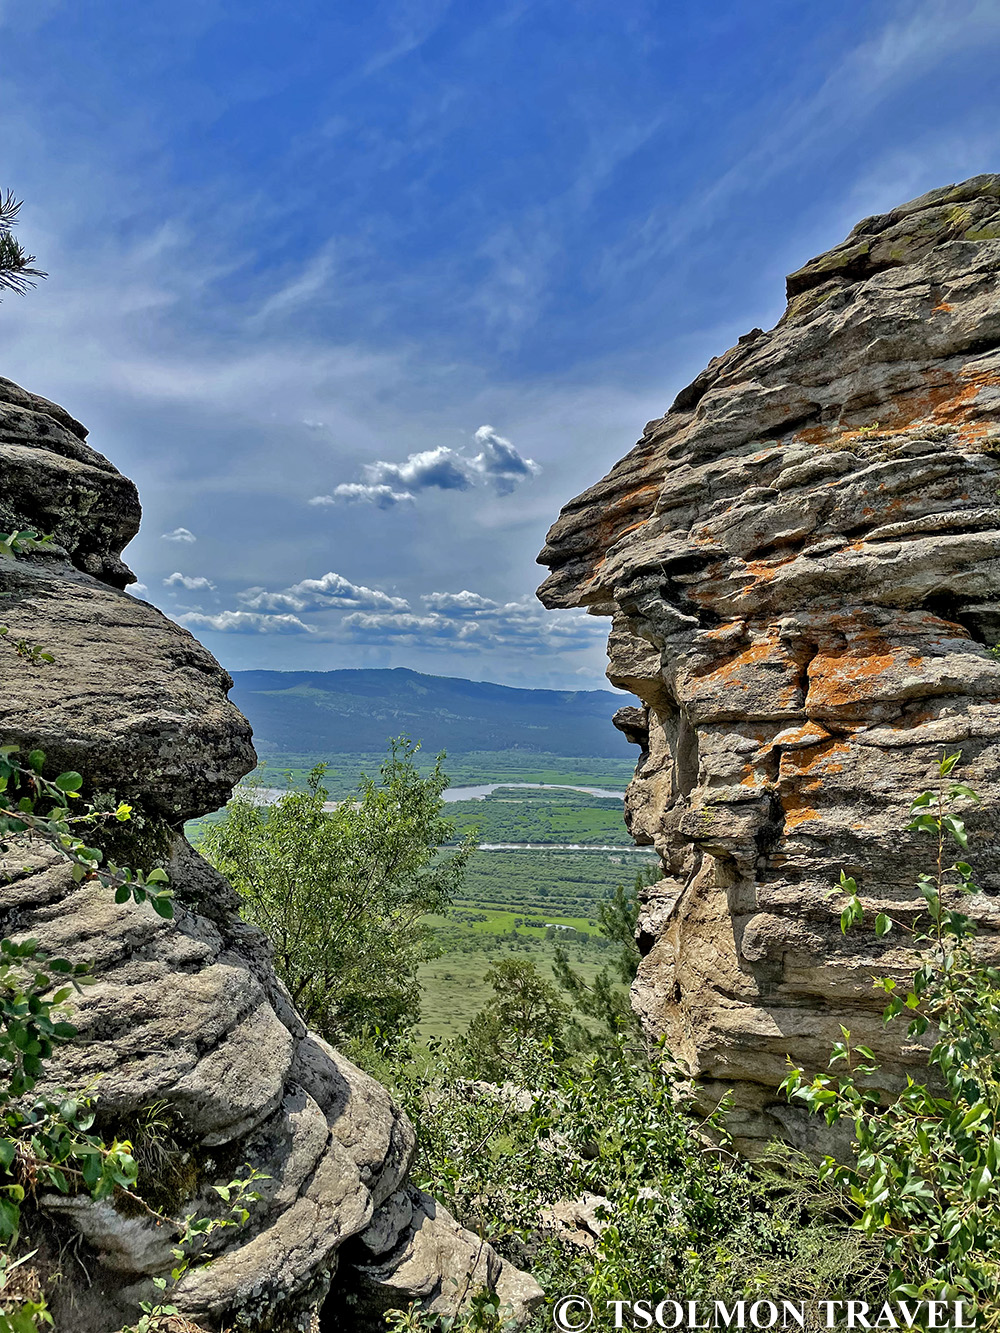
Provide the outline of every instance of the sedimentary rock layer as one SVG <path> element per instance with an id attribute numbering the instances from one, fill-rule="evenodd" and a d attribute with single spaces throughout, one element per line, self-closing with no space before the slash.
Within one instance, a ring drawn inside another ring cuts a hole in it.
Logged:
<path id="1" fill-rule="evenodd" d="M 255 762 L 249 726 L 226 696 L 232 681 L 206 649 L 152 606 L 120 590 L 135 579 L 121 560 L 122 548 L 138 529 L 139 505 L 134 486 L 85 443 L 86 430 L 60 408 L 0 379 L 0 531 L 31 528 L 54 539 L 20 560 L 0 559 L 0 619 L 11 631 L 0 643 L 0 743 L 45 750 L 51 771 L 79 770 L 95 800 L 127 799 L 136 809 L 122 861 L 167 867 L 175 895 L 175 921 L 163 921 L 146 905 L 116 905 L 109 890 L 76 881 L 55 852 L 15 840 L 0 858 L 0 923 L 3 935 L 37 938 L 50 953 L 92 963 L 95 977 L 73 1015 L 80 1036 L 50 1064 L 50 1085 L 94 1088 L 101 1124 L 134 1138 L 152 1121 L 183 1169 L 169 1213 L 212 1216 L 225 1208 L 215 1190 L 250 1166 L 263 1174 L 248 1225 L 213 1233 L 210 1265 L 191 1267 L 169 1299 L 206 1329 L 235 1326 L 276 1333 L 315 1328 L 322 1306 L 332 1320 L 359 1286 L 373 1311 L 422 1293 L 448 1314 L 464 1290 L 470 1255 L 523 1312 L 541 1296 L 538 1288 L 423 1199 L 404 1216 L 398 1205 L 414 1150 L 413 1130 L 384 1089 L 306 1029 L 274 973 L 265 937 L 240 919 L 235 891 L 183 840 L 182 821 L 220 807 Z M 45 1217 L 77 1230 L 86 1242 L 51 1296 L 59 1327 L 78 1333 L 106 1333 L 136 1319 L 140 1302 L 157 1296 L 150 1278 L 173 1267 L 171 1230 L 104 1202 L 44 1195 L 42 1224 L 31 1237 L 43 1250 L 72 1232 L 44 1233 Z M 355 1269 L 337 1271 L 343 1243 L 359 1236 Z M 37 644 L 55 658 L 48 663 L 14 651 L 13 641 Z M 366 1328 L 359 1309 L 344 1326 Z"/>
<path id="2" fill-rule="evenodd" d="M 980 791 L 984 803 L 969 814 L 971 857 L 986 893 L 974 905 L 986 951 L 996 945 L 1000 774 L 1000 662 L 991 650 L 1000 638 L 1000 175 L 948 187 L 858 224 L 846 241 L 789 276 L 787 312 L 770 333 L 755 329 L 706 368 L 608 476 L 564 508 L 539 559 L 552 570 L 538 594 L 551 607 L 583 606 L 613 618 L 608 678 L 639 696 L 644 710 L 624 709 L 618 722 L 643 750 L 625 805 L 631 833 L 660 852 L 666 878 L 649 892 L 640 923 L 643 960 L 632 996 L 649 1034 L 663 1035 L 700 1078 L 706 1104 L 731 1085 L 737 1091 L 736 1129 L 747 1147 L 777 1132 L 807 1144 L 816 1129 L 775 1094 L 788 1060 L 820 1069 L 843 1023 L 882 1056 L 884 1084 L 895 1087 L 926 1055 L 897 1025 L 883 1029 L 873 974 L 903 974 L 911 961 L 897 934 L 877 940 L 869 926 L 841 936 L 838 903 L 827 896 L 843 871 L 858 878 L 864 898 L 911 920 L 918 905 L 913 882 L 931 858 L 926 842 L 905 831 L 910 801 L 931 782 L 941 749 L 962 751 L 962 778 Z"/>

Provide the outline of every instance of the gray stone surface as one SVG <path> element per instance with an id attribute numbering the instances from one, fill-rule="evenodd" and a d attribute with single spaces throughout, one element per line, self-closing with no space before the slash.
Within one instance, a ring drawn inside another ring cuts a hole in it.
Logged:
<path id="1" fill-rule="evenodd" d="M 0 530 L 31 528 L 54 539 L 79 568 L 119 588 L 136 580 L 119 556 L 123 548 L 138 531 L 141 513 L 136 487 L 105 458 L 86 443 L 87 430 L 60 407 L 21 388 L 9 380 L 0 378 L 0 475 L 4 481 L 0 495 Z"/>
<path id="2" fill-rule="evenodd" d="M 90 791 L 114 791 L 137 800 L 147 812 L 176 824 L 225 803 L 235 782 L 255 765 L 248 723 L 225 696 L 232 679 L 190 634 L 147 604 L 63 563 L 48 558 L 43 562 L 0 562 L 0 615 L 13 634 L 39 644 L 57 657 L 48 667 L 32 667 L 5 647 L 0 692 L 4 731 L 9 743 L 39 745 L 60 769 L 70 768 L 85 774 Z"/>
<path id="3" fill-rule="evenodd" d="M 609 679 L 640 696 L 646 719 L 629 710 L 620 721 L 643 750 L 625 805 L 630 830 L 660 853 L 666 878 L 648 892 L 640 924 L 643 960 L 632 998 L 649 1034 L 662 1035 L 699 1077 L 707 1106 L 729 1085 L 737 1089 L 737 1131 L 747 1149 L 778 1131 L 811 1147 L 817 1130 L 775 1094 L 789 1057 L 813 1070 L 822 1066 L 842 1023 L 883 1058 L 885 1085 L 895 1087 L 926 1054 L 895 1026 L 883 1029 L 873 974 L 904 975 L 913 960 L 894 935 L 878 941 L 869 928 L 840 935 L 837 904 L 826 897 L 842 870 L 857 877 L 865 899 L 912 920 L 915 876 L 928 865 L 928 845 L 905 831 L 910 801 L 931 782 L 942 747 L 962 750 L 962 775 L 985 799 L 970 816 L 972 859 L 987 893 L 975 904 L 985 951 L 996 952 L 1000 771 L 1000 662 L 990 653 L 1000 626 L 1000 176 L 980 176 L 860 223 L 847 241 L 790 276 L 788 310 L 774 330 L 755 330 L 708 366 L 605 479 L 565 507 L 539 560 L 552 570 L 539 592 L 548 607 L 583 606 L 612 617 Z"/>
<path id="4" fill-rule="evenodd" d="M 390 1197 L 352 1246 L 352 1298 L 349 1310 L 364 1326 L 378 1327 L 385 1310 L 405 1307 L 412 1300 L 418 1300 L 424 1310 L 448 1317 L 468 1308 L 475 1290 L 486 1287 L 496 1291 L 509 1316 L 524 1323 L 543 1300 L 544 1292 L 534 1280 L 502 1259 L 488 1242 L 461 1227 L 449 1212 L 427 1194 L 410 1186 Z"/>

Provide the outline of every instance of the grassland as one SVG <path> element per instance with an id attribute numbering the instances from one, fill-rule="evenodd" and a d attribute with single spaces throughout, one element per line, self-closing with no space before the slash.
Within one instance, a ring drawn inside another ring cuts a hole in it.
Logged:
<path id="1" fill-rule="evenodd" d="M 421 966 L 422 999 L 419 1033 L 422 1037 L 459 1035 L 491 993 L 484 975 L 494 963 L 511 954 L 532 958 L 545 975 L 551 975 L 555 946 L 564 946 L 575 969 L 590 981 L 608 960 L 608 945 L 598 927 L 597 904 L 619 883 L 632 883 L 638 870 L 656 863 L 651 853 L 634 849 L 620 853 L 545 851 L 477 851 L 472 858 L 465 884 L 447 917 L 428 917 L 441 954 Z"/>
<path id="2" fill-rule="evenodd" d="M 482 843 L 581 844 L 617 846 L 626 846 L 630 841 L 623 822 L 621 800 L 572 791 L 560 792 L 544 789 L 521 789 L 514 787 L 503 787 L 481 799 L 450 803 L 446 811 L 448 818 L 455 821 L 457 834 L 461 835 L 472 829 L 478 830 L 478 841 Z"/>
<path id="3" fill-rule="evenodd" d="M 506 910 L 522 915 L 542 915 L 594 919 L 598 899 L 604 896 L 619 882 L 632 883 L 637 870 L 653 861 L 649 853 L 633 849 L 618 853 L 533 850 L 511 851 L 477 851 L 472 858 L 464 887 L 455 904 L 456 909 Z"/>
<path id="4" fill-rule="evenodd" d="M 458 954 L 445 956 L 423 964 L 419 970 L 422 993 L 422 1015 L 417 1030 L 418 1037 L 424 1040 L 433 1037 L 452 1038 L 465 1031 L 472 1019 L 492 992 L 484 978 L 486 971 L 500 956 Z M 573 968 L 590 982 L 600 968 L 599 960 L 572 958 Z M 552 979 L 551 954 L 534 957 L 541 971 L 548 979 Z"/>

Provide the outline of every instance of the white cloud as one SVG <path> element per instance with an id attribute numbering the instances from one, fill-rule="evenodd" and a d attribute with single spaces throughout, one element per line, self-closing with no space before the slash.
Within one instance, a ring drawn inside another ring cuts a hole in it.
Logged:
<path id="1" fill-rule="evenodd" d="M 147 585 L 141 582 L 137 582 L 130 585 L 125 590 L 134 595 L 138 595 L 148 591 Z"/>
<path id="2" fill-rule="evenodd" d="M 301 424 L 311 431 L 320 431 L 326 429 L 326 423 L 322 421 L 309 419 L 303 419 Z"/>
<path id="3" fill-rule="evenodd" d="M 506 648 L 529 654 L 566 651 L 593 646 L 606 638 L 607 625 L 581 611 L 554 612 L 543 610 L 531 596 L 501 605 L 467 590 L 457 594 L 428 593 L 423 599 L 431 609 L 425 614 L 359 611 L 344 617 L 343 626 L 356 641 L 394 643 L 423 648 L 472 651 L 493 650 Z"/>
<path id="4" fill-rule="evenodd" d="M 333 504 L 339 501 L 372 503 L 385 510 L 415 499 L 415 494 L 425 490 L 466 491 L 475 486 L 489 487 L 500 495 L 510 494 L 520 483 L 538 474 L 542 468 L 533 460 L 524 458 L 510 441 L 496 433 L 491 426 L 484 425 L 475 432 L 474 440 L 480 451 L 471 455 L 444 445 L 410 454 L 404 462 L 397 463 L 381 460 L 362 466 L 363 482 L 340 483 L 330 495 L 312 497 L 309 504 Z"/>
<path id="5" fill-rule="evenodd" d="M 292 614 L 268 615 L 245 611 L 224 611 L 214 614 L 191 612 L 175 617 L 179 623 L 190 629 L 210 629 L 218 632 L 272 634 L 286 634 L 315 633 L 314 629 Z"/>
<path id="6" fill-rule="evenodd" d="M 368 485 L 360 483 L 342 483 L 336 487 L 333 495 L 315 496 L 308 501 L 312 505 L 334 505 L 338 499 L 350 502 L 372 503 L 380 508 L 387 509 L 401 503 L 412 502 L 415 498 L 410 492 L 393 490 L 389 485 Z"/>
<path id="7" fill-rule="evenodd" d="M 262 587 L 252 587 L 238 594 L 239 600 L 252 610 L 267 610 L 287 609 L 293 611 L 328 609 L 343 609 L 347 610 L 370 609 L 402 612 L 410 608 L 406 600 L 363 585 L 355 585 L 341 575 L 331 571 L 317 579 L 305 579 L 281 591 L 271 592 Z"/>
<path id="8" fill-rule="evenodd" d="M 364 466 L 363 473 L 367 482 L 371 484 L 394 483 L 416 490 L 435 488 L 446 490 L 466 490 L 471 484 L 467 461 L 446 445 L 411 454 L 403 464 L 380 461 Z"/>
<path id="9" fill-rule="evenodd" d="M 175 542 L 184 543 L 194 543 L 197 539 L 194 534 L 188 529 L 184 527 L 178 527 L 170 532 L 166 532 L 161 534 L 162 539 Z"/>
<path id="10" fill-rule="evenodd" d="M 483 425 L 475 433 L 475 439 L 481 451 L 467 462 L 470 468 L 494 486 L 499 494 L 508 494 L 521 482 L 539 473 L 541 469 L 537 463 L 530 459 L 523 458 L 509 441 L 495 432 L 491 426 Z"/>
<path id="11" fill-rule="evenodd" d="M 497 608 L 498 604 L 495 601 L 468 590 L 464 590 L 458 593 L 435 592 L 423 595 L 421 600 L 433 610 L 442 612 L 451 611 L 477 611 Z"/>
<path id="12" fill-rule="evenodd" d="M 163 579 L 163 585 L 170 587 L 180 586 L 188 590 L 202 590 L 215 591 L 215 584 L 203 576 L 186 576 L 177 570 L 169 576 Z"/>

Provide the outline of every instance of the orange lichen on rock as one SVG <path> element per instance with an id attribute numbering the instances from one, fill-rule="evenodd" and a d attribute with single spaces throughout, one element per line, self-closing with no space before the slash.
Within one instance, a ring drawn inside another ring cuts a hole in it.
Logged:
<path id="1" fill-rule="evenodd" d="M 711 660 L 700 665 L 692 672 L 692 676 L 707 682 L 714 681 L 730 683 L 747 667 L 767 661 L 777 661 L 786 662 L 790 660 L 778 641 L 776 633 L 772 633 L 766 638 L 753 643 L 736 654 L 722 661 Z"/>
<path id="2" fill-rule="evenodd" d="M 744 562 L 744 572 L 750 575 L 753 582 L 746 586 L 750 587 L 755 583 L 767 582 L 773 579 L 780 568 L 790 563 L 797 557 L 797 553 L 776 559 L 749 561 Z"/>
<path id="3" fill-rule="evenodd" d="M 869 655 L 862 653 L 845 651 L 840 653 L 817 654 L 808 667 L 809 686 L 805 706 L 807 712 L 816 709 L 852 705 L 870 697 L 873 692 L 868 686 L 875 679 L 887 675 L 898 662 L 897 654 L 891 651 Z"/>
<path id="4" fill-rule="evenodd" d="M 786 833 L 803 823 L 821 819 L 820 812 L 814 807 L 808 804 L 797 792 L 783 793 L 781 798 L 784 817 L 784 829 Z"/>
<path id="5" fill-rule="evenodd" d="M 956 373 L 937 367 L 930 367 L 922 372 L 927 384 L 926 388 L 896 395 L 887 406 L 889 425 L 897 430 L 911 429 L 924 422 L 931 426 L 949 425 L 972 428 L 977 424 L 972 418 L 976 412 L 977 400 L 982 390 L 1000 385 L 1000 376 L 988 370 L 970 370 Z"/>
<path id="6" fill-rule="evenodd" d="M 956 425 L 960 439 L 977 437 L 989 427 L 974 417 L 980 391 L 1000 385 L 1000 376 L 989 371 L 950 372 L 935 368 L 923 371 L 924 379 L 936 381 L 928 387 L 898 393 L 882 406 L 879 420 L 856 427 L 835 424 L 801 428 L 792 436 L 796 442 L 818 445 L 838 444 L 849 449 L 873 436 L 883 439 L 917 432 L 920 426 Z"/>
<path id="7" fill-rule="evenodd" d="M 616 499 L 604 507 L 598 530 L 598 545 L 605 551 L 627 531 L 633 531 L 644 524 L 650 516 L 660 489 L 660 485 L 648 483 Z M 637 518 L 637 511 L 646 510 Z"/>
<path id="8" fill-rule="evenodd" d="M 812 743 L 819 743 L 827 739 L 830 734 L 824 726 L 812 721 L 808 721 L 799 727 L 788 729 L 779 733 L 771 742 L 761 741 L 765 748 L 762 753 L 767 753 L 774 748 L 787 747 L 798 749 L 812 748 Z"/>
<path id="9" fill-rule="evenodd" d="M 781 775 L 793 778 L 812 771 L 821 764 L 826 772 L 840 772 L 844 766 L 840 764 L 827 765 L 823 762 L 832 754 L 851 752 L 851 745 L 847 742 L 832 738 L 819 742 L 815 745 L 785 752 L 781 755 Z"/>
<path id="10" fill-rule="evenodd" d="M 743 625 L 743 620 L 730 620 L 722 625 L 710 628 L 701 632 L 705 639 L 716 641 L 723 641 L 730 637 L 732 637 L 737 628 Z"/>

